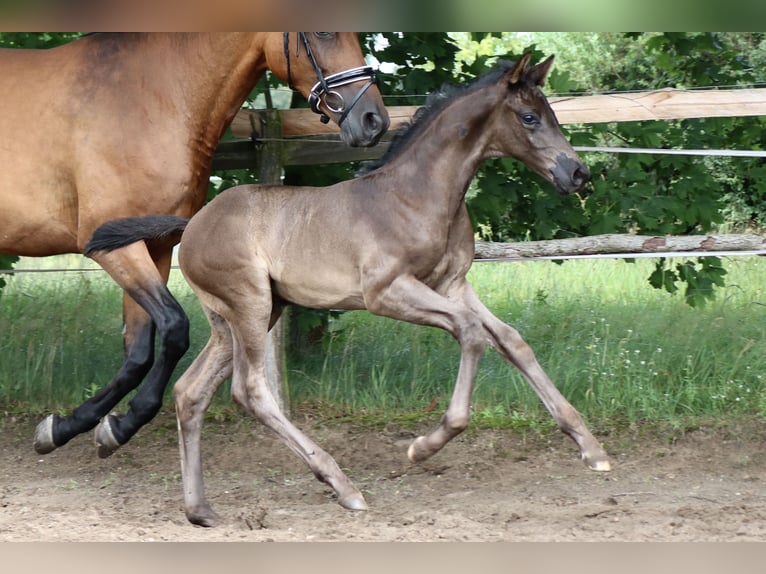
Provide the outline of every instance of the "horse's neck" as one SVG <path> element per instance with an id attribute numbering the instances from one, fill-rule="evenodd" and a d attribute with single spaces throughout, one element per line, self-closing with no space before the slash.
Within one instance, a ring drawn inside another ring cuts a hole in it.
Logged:
<path id="1" fill-rule="evenodd" d="M 187 112 L 193 120 L 191 129 L 200 133 L 191 133 L 190 137 L 203 137 L 215 145 L 229 123 L 267 67 L 261 38 L 258 33 L 202 33 L 191 35 L 184 46 L 173 46 L 178 53 L 178 58 L 187 63 L 174 80 L 179 86 Z"/>

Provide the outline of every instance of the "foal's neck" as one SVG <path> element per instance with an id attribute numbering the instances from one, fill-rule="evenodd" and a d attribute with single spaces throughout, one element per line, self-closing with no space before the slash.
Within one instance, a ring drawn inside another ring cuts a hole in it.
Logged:
<path id="1" fill-rule="evenodd" d="M 453 214 L 462 203 L 469 185 L 485 157 L 490 136 L 486 127 L 494 106 L 494 98 L 492 92 L 483 91 L 466 94 L 457 98 L 434 116 L 407 148 L 402 150 L 395 164 L 407 170 L 412 180 L 408 188 L 409 192 L 424 198 L 432 207 L 440 203 Z"/>

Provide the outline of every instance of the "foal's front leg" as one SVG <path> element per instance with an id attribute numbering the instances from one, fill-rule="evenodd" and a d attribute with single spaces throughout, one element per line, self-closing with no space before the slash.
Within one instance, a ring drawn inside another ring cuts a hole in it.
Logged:
<path id="1" fill-rule="evenodd" d="M 517 331 L 496 317 L 482 304 L 469 284 L 465 283 L 464 300 L 481 321 L 492 345 L 504 359 L 514 365 L 523 374 L 552 416 L 561 430 L 576 442 L 580 450 L 582 459 L 593 471 L 609 471 L 611 467 L 606 452 L 585 425 L 579 413 L 560 392 L 551 381 L 538 362 L 531 347 L 526 343 Z"/>
<path id="2" fill-rule="evenodd" d="M 470 401 L 479 361 L 489 341 L 478 318 L 463 302 L 462 284 L 458 283 L 445 295 L 441 295 L 412 276 L 400 276 L 384 288 L 371 295 L 366 302 L 368 310 L 376 314 L 412 323 L 441 328 L 454 336 L 460 344 L 461 360 L 458 375 L 449 405 L 437 428 L 428 434 L 417 438 L 408 449 L 408 458 L 414 462 L 420 462 L 432 456 L 446 445 L 449 441 L 467 428 L 470 417 Z"/>

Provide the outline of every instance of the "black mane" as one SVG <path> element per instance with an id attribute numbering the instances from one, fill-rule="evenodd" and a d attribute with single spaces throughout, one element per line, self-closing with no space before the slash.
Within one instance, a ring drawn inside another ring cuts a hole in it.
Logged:
<path id="1" fill-rule="evenodd" d="M 516 63 L 507 61 L 501 61 L 491 70 L 470 83 L 465 85 L 445 84 L 428 96 L 425 105 L 417 110 L 411 121 L 397 129 L 389 147 L 381 159 L 367 162 L 362 166 L 357 175 L 363 175 L 371 172 L 381 167 L 400 154 L 403 149 L 422 132 L 425 127 L 444 109 L 454 100 L 498 81 L 500 77 L 513 67 Z"/>

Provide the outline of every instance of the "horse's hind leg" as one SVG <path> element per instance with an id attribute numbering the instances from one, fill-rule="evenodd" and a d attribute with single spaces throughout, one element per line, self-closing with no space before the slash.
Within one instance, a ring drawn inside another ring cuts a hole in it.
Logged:
<path id="1" fill-rule="evenodd" d="M 175 366 L 189 347 L 189 323 L 186 314 L 166 286 L 169 272 L 172 251 L 170 247 L 164 248 L 150 260 L 150 265 L 146 266 L 146 244 L 139 242 L 106 254 L 92 255 L 150 316 L 160 337 L 160 344 L 156 359 L 134 397 L 129 403 L 129 411 L 124 415 L 109 414 L 104 417 L 96 430 L 95 436 L 100 458 L 107 457 L 124 444 L 143 426 L 153 419 L 161 407 L 164 393 Z M 119 252 L 133 250 L 125 255 Z"/>
<path id="2" fill-rule="evenodd" d="M 170 247 L 159 254 L 155 263 L 150 256 L 144 242 L 138 242 L 111 252 L 96 252 L 92 256 L 145 312 L 140 311 L 135 304 L 128 302 L 125 307 L 126 335 L 126 357 L 123 367 L 113 381 L 101 391 L 78 407 L 69 417 L 50 416 L 39 424 L 35 436 L 35 449 L 44 454 L 64 444 L 78 434 L 91 429 L 104 417 L 95 434 L 101 457 L 108 456 L 132 437 L 139 428 L 151 420 L 160 408 L 164 391 L 174 368 L 188 347 L 188 318 L 165 286 L 170 260 Z M 131 390 L 138 386 L 146 374 L 145 382 L 130 404 L 130 409 L 126 416 L 105 415 Z M 154 328 L 162 335 L 159 355 L 153 366 Z"/>
<path id="3" fill-rule="evenodd" d="M 154 339 L 155 329 L 150 317 L 125 293 L 123 307 L 123 318 L 125 326 L 124 339 L 125 359 L 122 367 L 110 384 L 103 388 L 74 410 L 70 416 L 50 415 L 40 423 L 36 432 L 34 445 L 37 452 L 43 454 L 50 452 L 56 448 L 62 446 L 72 438 L 95 427 L 105 414 L 109 412 L 119 401 L 139 384 L 151 367 L 154 355 Z"/>

